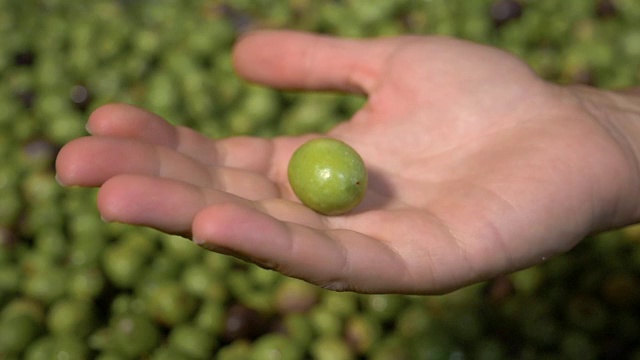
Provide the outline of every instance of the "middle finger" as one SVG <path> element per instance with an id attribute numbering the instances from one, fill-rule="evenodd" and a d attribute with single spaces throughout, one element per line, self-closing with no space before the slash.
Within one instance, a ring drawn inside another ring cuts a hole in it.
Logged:
<path id="1" fill-rule="evenodd" d="M 275 197 L 279 194 L 278 187 L 264 176 L 256 173 L 240 169 L 216 166 L 207 166 L 190 157 L 169 148 L 128 138 L 101 136 L 92 136 L 74 140 L 62 149 L 58 157 L 58 174 L 62 182 L 68 185 L 99 186 L 112 177 L 123 174 L 132 174 L 152 176 L 181 181 L 200 187 L 210 187 L 253 200 Z"/>

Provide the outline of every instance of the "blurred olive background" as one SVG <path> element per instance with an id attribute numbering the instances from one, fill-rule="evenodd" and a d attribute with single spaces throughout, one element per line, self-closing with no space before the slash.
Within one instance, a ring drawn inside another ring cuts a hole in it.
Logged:
<path id="1" fill-rule="evenodd" d="M 566 255 L 541 265 L 441 296 L 364 295 L 329 292 L 234 259 L 204 251 L 187 240 L 145 228 L 103 223 L 95 208 L 95 189 L 63 188 L 56 183 L 53 162 L 61 145 L 86 133 L 84 127 L 88 114 L 99 105 L 116 101 L 137 104 L 165 117 L 174 124 L 188 125 L 214 138 L 244 134 L 264 136 L 321 132 L 346 119 L 365 101 L 361 97 L 333 94 L 280 92 L 247 84 L 234 75 L 230 62 L 230 48 L 240 32 L 262 27 L 302 29 L 350 37 L 383 36 L 398 34 L 445 34 L 502 47 L 524 58 L 543 78 L 562 83 L 580 83 L 615 89 L 640 84 L 640 3 L 635 0 L 478 0 L 342 0 L 324 1 L 302 0 L 155 0 L 99 0 L 74 2 L 62 0 L 0 0 L 0 359 L 353 359 L 640 359 L 640 232 L 635 226 L 591 238 Z"/>

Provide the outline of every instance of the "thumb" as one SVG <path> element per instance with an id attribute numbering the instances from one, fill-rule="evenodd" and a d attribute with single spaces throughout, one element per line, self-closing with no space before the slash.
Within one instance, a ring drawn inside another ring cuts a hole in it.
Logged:
<path id="1" fill-rule="evenodd" d="M 392 41 L 384 40 L 366 40 L 346 39 L 293 31 L 270 31 L 253 32 L 241 38 L 234 48 L 233 57 L 234 66 L 239 74 L 248 80 L 277 88 L 311 90 L 333 90 L 358 93 L 369 93 L 376 83 L 383 64 L 389 53 L 393 50 Z"/>

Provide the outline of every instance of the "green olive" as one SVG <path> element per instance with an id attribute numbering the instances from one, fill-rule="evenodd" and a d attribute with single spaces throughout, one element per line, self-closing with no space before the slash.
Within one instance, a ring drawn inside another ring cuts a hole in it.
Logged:
<path id="1" fill-rule="evenodd" d="M 214 300 L 207 300 L 202 302 L 194 317 L 193 322 L 202 329 L 218 336 L 223 330 L 225 314 L 226 309 L 222 302 Z"/>
<path id="2" fill-rule="evenodd" d="M 142 314 L 136 314 L 131 313 L 120 315 L 110 319 L 110 323 L 111 341 L 110 345 L 113 349 L 127 358 L 136 358 L 151 353 L 154 348 L 159 344 L 161 335 L 159 329 L 151 318 Z"/>
<path id="3" fill-rule="evenodd" d="M 388 294 L 373 294 L 369 295 L 364 295 L 360 297 L 361 304 L 362 308 L 366 311 L 373 317 L 382 321 L 388 321 L 394 319 L 396 319 L 401 311 L 406 308 L 406 298 L 400 295 Z"/>
<path id="4" fill-rule="evenodd" d="M 17 355 L 27 348 L 31 342 L 35 339 L 40 331 L 40 326 L 33 318 L 26 314 L 23 314 L 19 316 L 14 316 L 0 321 L 0 354 L 6 354 Z"/>
<path id="5" fill-rule="evenodd" d="M 225 346 L 220 349 L 216 354 L 216 358 L 220 360 L 235 360 L 248 359 L 252 352 L 252 348 L 249 342 L 245 340 L 236 340 Z"/>
<path id="6" fill-rule="evenodd" d="M 355 352 L 359 354 L 365 354 L 369 352 L 381 336 L 383 331 L 381 323 L 371 315 L 359 314 L 353 314 L 344 322 L 344 337 L 346 341 Z"/>
<path id="7" fill-rule="evenodd" d="M 23 358 L 27 360 L 58 359 L 85 359 L 89 358 L 89 349 L 82 339 L 71 335 L 56 335 L 48 334 L 37 339 L 29 345 L 24 354 Z"/>
<path id="8" fill-rule="evenodd" d="M 139 280 L 141 275 L 146 273 L 147 259 L 134 250 L 120 244 L 115 244 L 105 249 L 102 260 L 103 269 L 107 278 L 118 288 L 124 289 L 129 288 L 133 288 Z"/>
<path id="9" fill-rule="evenodd" d="M 315 340 L 311 346 L 309 351 L 314 359 L 323 360 L 352 360 L 356 358 L 356 356 L 347 343 L 343 339 L 338 336 L 324 335 Z"/>
<path id="10" fill-rule="evenodd" d="M 319 138 L 308 141 L 295 151 L 289 163 L 288 172 L 288 178 L 294 192 L 301 202 L 310 208 L 322 214 L 329 215 L 337 215 L 345 213 L 351 210 L 359 204 L 365 195 L 368 179 L 366 167 L 361 157 L 353 148 L 341 141 L 329 138 Z"/>
<path id="11" fill-rule="evenodd" d="M 91 333 L 95 326 L 95 310 L 93 302 L 86 300 L 82 300 L 66 298 L 57 301 L 51 305 L 47 313 L 47 323 L 50 333 L 57 335 L 73 335 L 81 338 L 85 338 Z"/>
<path id="12" fill-rule="evenodd" d="M 170 327 L 175 326 L 189 319 L 196 311 L 199 304 L 197 298 L 189 293 L 180 282 L 167 280 L 159 282 L 155 285 L 150 285 L 150 289 L 147 290 L 145 299 L 149 313 L 154 317 L 156 321 Z"/>
<path id="13" fill-rule="evenodd" d="M 51 264 L 52 265 L 46 265 L 30 274 L 25 278 L 22 284 L 22 290 L 23 294 L 33 299 L 38 300 L 46 304 L 50 304 L 57 300 L 65 295 L 69 272 L 68 269 L 56 266 Z"/>
<path id="14" fill-rule="evenodd" d="M 189 323 L 183 323 L 177 325 L 172 328 L 167 338 L 168 344 L 171 348 L 175 349 L 193 359 L 205 359 L 210 358 L 217 344 L 216 338 L 214 336 L 211 332 L 196 325 Z"/>
<path id="15" fill-rule="evenodd" d="M 260 337 L 254 341 L 252 350 L 249 359 L 254 360 L 291 360 L 303 358 L 304 349 L 284 335 L 277 333 L 269 333 Z"/>

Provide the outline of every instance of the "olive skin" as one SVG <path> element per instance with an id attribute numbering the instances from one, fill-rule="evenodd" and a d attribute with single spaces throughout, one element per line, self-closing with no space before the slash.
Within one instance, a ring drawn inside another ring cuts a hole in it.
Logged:
<path id="1" fill-rule="evenodd" d="M 367 170 L 363 160 L 355 150 L 345 143 L 339 140 L 330 138 L 317 138 L 309 141 L 298 148 L 291 157 L 288 168 L 288 178 L 293 191 L 303 204 L 319 213 L 326 215 L 338 215 L 346 213 L 356 207 L 363 199 L 366 191 L 368 180 Z"/>

